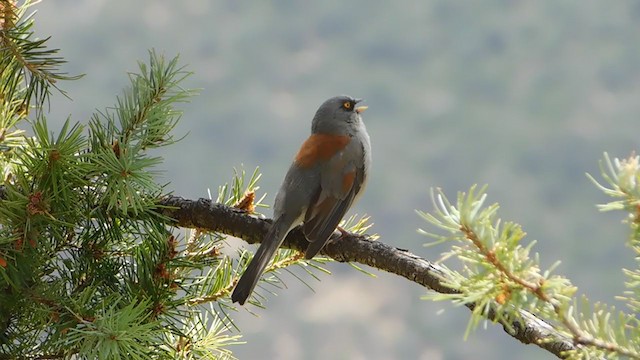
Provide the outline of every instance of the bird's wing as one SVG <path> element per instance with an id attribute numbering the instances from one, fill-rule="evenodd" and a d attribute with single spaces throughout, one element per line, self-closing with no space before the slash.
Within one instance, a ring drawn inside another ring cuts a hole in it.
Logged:
<path id="1" fill-rule="evenodd" d="M 324 166 L 325 167 L 321 173 L 320 185 L 306 212 L 304 222 L 303 231 L 307 239 L 311 242 L 305 254 L 305 258 L 312 258 L 323 247 L 350 207 L 364 183 L 364 166 L 362 160 L 362 149 L 360 144 L 352 142 L 346 149 L 335 154 Z M 353 144 L 354 148 L 348 149 Z"/>

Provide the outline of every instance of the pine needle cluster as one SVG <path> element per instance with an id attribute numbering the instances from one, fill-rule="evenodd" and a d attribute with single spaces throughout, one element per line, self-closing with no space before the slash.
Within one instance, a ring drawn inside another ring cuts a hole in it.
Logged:
<path id="1" fill-rule="evenodd" d="M 195 93 L 180 86 L 189 73 L 179 66 L 177 57 L 168 61 L 154 52 L 150 52 L 148 63 L 140 63 L 138 74 L 130 74 L 130 87 L 117 99 L 114 107 L 96 112 L 87 127 L 67 120 L 55 136 L 48 128 L 44 109 L 52 90 L 58 88 L 58 81 L 78 79 L 60 72 L 63 62 L 56 49 L 47 49 L 47 39 L 36 40 L 32 32 L 33 16 L 26 14 L 30 1 L 18 6 L 15 2 L 3 0 L 0 5 L 0 166 L 2 170 L 0 212 L 0 358 L 102 358 L 106 359 L 193 358 L 231 357 L 227 346 L 237 342 L 238 335 L 228 335 L 228 325 L 210 303 L 194 306 L 193 299 L 202 296 L 200 285 L 212 276 L 232 283 L 217 273 L 224 271 L 231 273 L 225 258 L 203 248 L 213 249 L 218 239 L 186 247 L 159 213 L 156 203 L 165 190 L 155 179 L 161 159 L 149 151 L 175 142 L 172 132 L 181 115 L 175 104 L 186 102 Z M 28 128 L 34 136 L 25 136 Z"/>
<path id="2" fill-rule="evenodd" d="M 466 193 L 460 192 L 454 204 L 438 189 L 431 192 L 436 211 L 432 214 L 418 212 L 428 223 L 443 231 L 445 235 L 419 230 L 424 234 L 437 240 L 429 245 L 450 241 L 452 245 L 449 251 L 443 254 L 441 261 L 456 259 L 458 270 L 451 270 L 445 283 L 460 292 L 449 294 L 429 294 L 426 299 L 451 301 L 461 305 L 472 305 L 473 311 L 466 334 L 488 318 L 507 324 L 519 317 L 518 309 L 529 311 L 553 326 L 558 332 L 573 340 L 576 349 L 563 355 L 569 358 L 576 359 L 605 358 L 610 359 L 627 358 L 640 359 L 640 320 L 636 315 L 640 309 L 640 261 L 637 269 L 622 269 L 627 278 L 625 296 L 621 297 L 628 307 L 628 312 L 618 311 L 612 306 L 600 303 L 592 303 L 584 296 L 576 296 L 577 288 L 564 276 L 555 273 L 558 262 L 548 269 L 541 269 L 539 255 L 533 252 L 534 242 L 524 243 L 525 233 L 517 223 L 503 221 L 497 217 L 498 204 L 485 205 L 487 197 L 485 189 L 474 186 Z M 612 202 L 598 206 L 602 211 L 619 210 L 627 212 L 631 235 L 627 243 L 639 259 L 640 247 L 640 157 L 634 154 L 626 159 L 611 159 L 605 154 L 602 168 L 603 184 L 588 176 L 604 193 L 613 198 Z"/>

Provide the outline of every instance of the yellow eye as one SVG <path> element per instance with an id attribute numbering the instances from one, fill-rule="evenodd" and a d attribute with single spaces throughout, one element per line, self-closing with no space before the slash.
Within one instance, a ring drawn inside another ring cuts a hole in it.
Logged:
<path id="1" fill-rule="evenodd" d="M 343 108 L 347 110 L 350 110 L 352 107 L 352 103 L 348 101 L 347 101 L 343 103 Z"/>

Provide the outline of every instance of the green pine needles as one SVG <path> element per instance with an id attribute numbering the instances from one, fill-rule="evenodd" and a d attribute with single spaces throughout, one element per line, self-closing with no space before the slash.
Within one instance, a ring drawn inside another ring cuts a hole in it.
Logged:
<path id="1" fill-rule="evenodd" d="M 57 55 L 58 50 L 46 48 L 46 43 L 49 38 L 41 39 L 36 39 L 32 30 L 34 13 L 26 14 L 30 7 L 38 1 L 26 0 L 19 7 L 16 0 L 1 0 L 0 5 L 0 51 L 3 55 L 0 59 L 0 77 L 2 81 L 0 85 L 0 94 L 17 94 L 13 99 L 12 107 L 17 107 L 18 113 L 29 111 L 29 105 L 34 98 L 36 103 L 43 103 L 51 93 L 52 88 L 62 91 L 57 85 L 58 80 L 76 80 L 81 76 L 70 76 L 58 69 L 67 61 Z M 35 107 L 37 111 L 42 107 Z"/>
<path id="2" fill-rule="evenodd" d="M 0 162 L 2 168 L 0 214 L 0 346 L 0 358 L 82 358 L 121 359 L 230 358 L 228 346 L 238 342 L 238 335 L 228 335 L 228 320 L 209 302 L 194 307 L 193 300 L 204 295 L 199 286 L 215 278 L 231 286 L 236 269 L 228 266 L 229 259 L 212 250 L 221 240 L 220 236 L 211 236 L 187 250 L 166 225 L 167 220 L 158 214 L 156 202 L 165 191 L 154 179 L 162 158 L 150 154 L 148 150 L 175 143 L 172 132 L 181 115 L 176 105 L 187 101 L 195 93 L 180 86 L 189 73 L 179 66 L 177 57 L 168 61 L 151 51 L 148 62 L 140 64 L 138 73 L 130 75 L 131 85 L 117 101 L 114 107 L 94 114 L 88 128 L 68 120 L 55 136 L 48 128 L 42 109 L 57 80 L 74 79 L 58 72 L 58 66 L 63 63 L 55 50 L 46 49 L 46 40 L 32 40 L 33 17 L 23 15 L 29 3 L 18 8 L 13 2 L 2 0 L 0 4 L 1 23 L 0 42 Z M 32 137 L 24 136 L 31 108 L 36 115 L 31 124 Z"/>
<path id="3" fill-rule="evenodd" d="M 567 336 L 577 345 L 575 350 L 564 354 L 567 358 L 578 359 L 605 358 L 610 359 L 627 358 L 640 359 L 640 320 L 636 315 L 640 309 L 640 270 L 622 269 L 629 280 L 625 284 L 628 290 L 623 298 L 631 312 L 626 313 L 601 303 L 590 303 L 586 297 L 575 298 L 577 288 L 565 277 L 553 273 L 559 262 L 544 271 L 540 267 L 539 255 L 531 253 L 535 242 L 522 244 L 525 234 L 519 225 L 512 222 L 504 222 L 497 217 L 498 204 L 485 206 L 487 196 L 484 188 L 479 189 L 475 186 L 466 193 L 459 193 L 455 203 L 451 203 L 440 190 L 431 192 L 436 212 L 432 214 L 418 212 L 425 220 L 447 234 L 441 235 L 421 230 L 423 234 L 436 239 L 431 245 L 444 242 L 452 242 L 451 250 L 442 255 L 442 261 L 453 258 L 459 261 L 460 271 L 451 271 L 443 283 L 460 292 L 452 294 L 429 294 L 424 299 L 452 301 L 461 305 L 473 305 L 472 315 L 467 330 L 467 334 L 488 318 L 508 326 L 510 320 L 519 319 L 519 309 L 529 311 L 553 325 L 557 331 Z M 640 233 L 638 229 L 640 222 L 640 157 L 634 154 L 623 160 L 616 159 L 612 161 L 606 153 L 602 173 L 606 185 L 599 184 L 593 177 L 588 176 L 598 187 L 616 200 L 600 206 L 601 211 L 620 210 L 628 212 L 632 235 L 628 244 L 636 254 L 640 254 Z"/>

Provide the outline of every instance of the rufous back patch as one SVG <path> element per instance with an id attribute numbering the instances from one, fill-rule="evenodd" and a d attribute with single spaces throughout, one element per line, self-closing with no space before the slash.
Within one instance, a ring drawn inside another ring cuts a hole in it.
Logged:
<path id="1" fill-rule="evenodd" d="M 312 167 L 320 161 L 324 161 L 329 160 L 332 156 L 346 147 L 350 140 L 350 136 L 344 135 L 312 134 L 302 145 L 294 161 L 299 167 L 306 168 Z"/>

